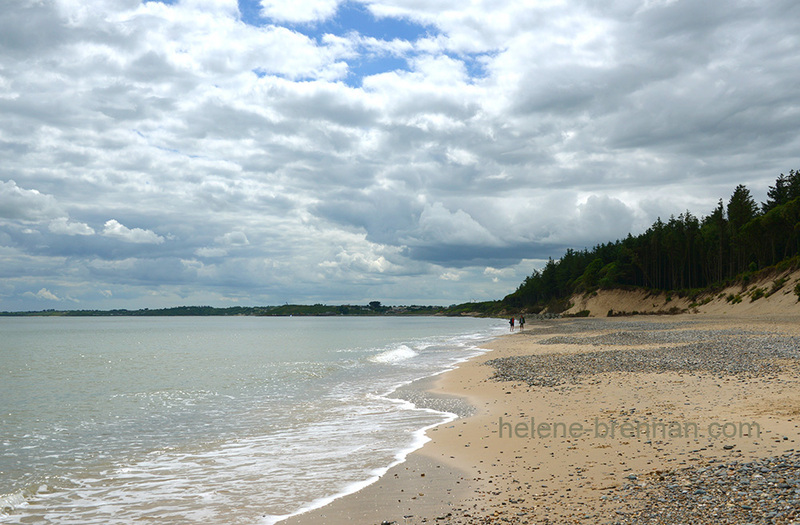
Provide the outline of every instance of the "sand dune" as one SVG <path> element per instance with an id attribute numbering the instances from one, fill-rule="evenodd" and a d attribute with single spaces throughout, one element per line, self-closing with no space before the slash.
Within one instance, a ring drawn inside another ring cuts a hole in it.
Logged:
<path id="1" fill-rule="evenodd" d="M 791 312 L 800 313 L 800 303 L 794 289 L 800 282 L 800 271 L 789 272 L 787 271 L 751 282 L 731 286 L 712 294 L 706 294 L 693 298 L 681 297 L 676 293 L 649 293 L 644 290 L 627 291 L 623 290 L 602 290 L 589 294 L 577 294 L 571 298 L 572 307 L 564 313 L 574 314 L 587 309 L 592 317 L 605 317 L 610 312 L 666 313 L 672 311 L 698 313 L 716 315 L 780 315 Z"/>

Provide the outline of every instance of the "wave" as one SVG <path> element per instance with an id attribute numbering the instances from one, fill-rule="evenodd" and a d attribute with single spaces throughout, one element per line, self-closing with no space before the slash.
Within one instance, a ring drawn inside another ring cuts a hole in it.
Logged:
<path id="1" fill-rule="evenodd" d="M 389 364 L 398 363 L 412 358 L 418 355 L 416 351 L 405 345 L 401 345 L 395 348 L 370 357 L 369 360 L 376 363 Z"/>
<path id="2" fill-rule="evenodd" d="M 20 508 L 28 505 L 30 500 L 34 499 L 41 495 L 49 494 L 57 490 L 45 481 L 41 481 L 31 480 L 26 487 L 14 492 L 4 494 L 0 493 L 0 522 L 5 521 L 2 519 L 11 515 L 15 511 Z"/>

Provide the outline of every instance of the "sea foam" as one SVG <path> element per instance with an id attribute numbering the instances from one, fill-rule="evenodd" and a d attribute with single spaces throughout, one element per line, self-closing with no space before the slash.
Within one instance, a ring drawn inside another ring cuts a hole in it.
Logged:
<path id="1" fill-rule="evenodd" d="M 382 352 L 369 358 L 370 361 L 377 363 L 393 364 L 410 359 L 418 355 L 416 351 L 405 345 L 400 345 L 396 348 Z"/>

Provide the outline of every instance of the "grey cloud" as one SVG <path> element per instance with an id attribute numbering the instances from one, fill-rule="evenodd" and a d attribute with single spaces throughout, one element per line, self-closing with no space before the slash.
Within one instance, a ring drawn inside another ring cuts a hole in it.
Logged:
<path id="1" fill-rule="evenodd" d="M 670 46 L 677 46 L 681 49 L 692 51 L 685 58 L 692 56 L 702 56 L 704 49 L 695 46 L 711 40 L 717 28 L 738 20 L 751 19 L 758 15 L 758 8 L 751 4 L 740 2 L 728 5 L 714 2 L 694 2 L 678 1 L 676 2 L 662 2 L 654 3 L 649 6 L 640 6 L 634 15 L 634 23 L 638 22 L 641 30 L 637 36 L 644 42 L 665 43 Z"/>
<path id="2" fill-rule="evenodd" d="M 318 204 L 313 210 L 323 218 L 345 225 L 363 229 L 369 241 L 402 248 L 402 254 L 412 260 L 446 265 L 459 268 L 478 265 L 489 265 L 501 267 L 519 263 L 523 258 L 540 258 L 543 253 L 555 249 L 551 242 L 549 246 L 538 246 L 532 243 L 518 243 L 510 245 L 496 233 L 488 229 L 463 210 L 451 210 L 439 203 L 432 206 L 416 202 L 408 196 L 387 191 L 373 191 L 342 194 Z M 499 226 L 501 232 L 508 228 L 506 223 Z"/>
<path id="3" fill-rule="evenodd" d="M 323 119 L 346 127 L 356 127 L 373 125 L 379 116 L 376 110 L 368 108 L 352 94 L 350 99 L 345 99 L 341 93 L 326 90 L 298 96 L 297 94 L 283 90 L 277 95 L 276 106 L 285 117 L 307 119 L 312 120 Z"/>
<path id="4" fill-rule="evenodd" d="M 196 138 L 204 138 L 210 135 L 232 139 L 238 139 L 257 136 L 272 130 L 279 133 L 282 131 L 281 126 L 254 112 L 231 107 L 220 102 L 211 100 L 205 102 L 199 107 L 186 115 L 185 119 L 189 133 Z"/>
<path id="5" fill-rule="evenodd" d="M 13 129 L 16 136 L 25 136 L 29 134 L 42 123 L 56 127 L 69 126 L 77 114 L 77 109 L 73 106 L 59 93 L 52 94 L 40 93 L 24 93 L 24 87 L 18 98 L 12 100 L 0 98 L 0 113 L 4 114 L 10 121 L 7 125 Z"/>
<path id="6" fill-rule="evenodd" d="M 476 115 L 480 108 L 476 104 L 465 102 L 447 95 L 431 92 L 429 93 L 410 93 L 404 100 L 400 101 L 394 111 L 396 115 L 402 116 L 405 121 L 410 117 L 421 114 L 439 114 L 447 116 L 460 121 L 467 120 Z"/>
<path id="7" fill-rule="evenodd" d="M 26 154 L 30 149 L 29 145 L 23 142 L 19 141 L 8 141 L 0 140 L 0 153 L 4 154 L 7 153 L 17 156 Z"/>
<path id="8" fill-rule="evenodd" d="M 34 189 L 26 189 L 21 187 L 13 180 L 0 181 L 0 218 L 28 221 L 36 221 L 56 218 L 63 215 L 63 211 L 53 196 L 41 193 Z"/>
<path id="9" fill-rule="evenodd" d="M 407 244 L 415 244 L 419 242 L 423 244 L 451 245 L 496 246 L 498 241 L 485 227 L 478 222 L 468 213 L 461 209 L 451 210 L 447 208 L 441 203 L 437 202 L 432 205 L 426 205 L 420 215 L 415 239 L 406 239 Z"/>
<path id="10" fill-rule="evenodd" d="M 377 243 L 398 245 L 398 236 L 411 230 L 416 223 L 422 210 L 422 206 L 414 202 L 409 196 L 386 190 L 358 191 L 338 192 L 329 196 L 312 208 L 315 213 L 328 220 L 351 227 L 363 228 L 367 234 L 367 239 Z"/>
<path id="11" fill-rule="evenodd" d="M 97 257 L 110 260 L 135 256 L 157 256 L 159 250 L 151 248 L 144 248 L 140 245 L 95 235 L 70 235 L 63 231 L 53 230 L 44 226 L 41 230 L 28 229 L 24 231 L 5 230 L 10 237 L 9 245 L 17 249 L 23 254 L 38 257 L 56 258 L 61 257 L 74 257 L 80 259 L 88 257 Z"/>
<path id="12" fill-rule="evenodd" d="M 87 268 L 89 275 L 96 279 L 109 280 L 119 284 L 145 284 L 149 286 L 165 284 L 176 285 L 197 282 L 197 269 L 176 258 L 131 258 L 112 260 L 98 260 L 88 261 Z"/>
<path id="13" fill-rule="evenodd" d="M 588 241 L 592 239 L 605 239 L 609 241 L 624 237 L 626 233 L 631 231 L 631 227 L 635 219 L 633 210 L 618 199 L 607 196 L 601 196 L 591 195 L 584 204 L 578 206 L 577 232 L 573 232 L 571 237 L 582 237 Z"/>
<path id="14" fill-rule="evenodd" d="M 25 58 L 40 51 L 52 48 L 64 41 L 69 32 L 64 26 L 51 4 L 43 2 L 23 1 L 15 8 L 5 10 L 0 20 L 0 47 L 4 52 L 16 57 Z"/>
<path id="15" fill-rule="evenodd" d="M 165 82 L 177 77 L 175 67 L 167 61 L 165 57 L 154 51 L 150 50 L 135 59 L 126 69 L 126 73 L 129 78 L 136 81 L 145 82 Z"/>
<path id="16" fill-rule="evenodd" d="M 123 1 L 93 2 L 93 9 L 79 9 L 81 3 L 14 3 L 0 14 L 0 181 L 0 249 L 13 289 L 2 291 L 4 303 L 27 292 L 32 302 L 39 290 L 111 306 L 149 300 L 142 290 L 169 289 L 164 302 L 180 297 L 343 301 L 379 293 L 387 297 L 472 295 L 472 289 L 504 296 L 531 268 L 521 269 L 519 261 L 539 261 L 613 239 L 669 213 L 706 213 L 740 181 L 762 196 L 777 174 L 797 167 L 797 74 L 800 69 L 800 5 L 795 2 L 614 2 L 602 4 L 577 0 L 546 6 L 498 0 L 486 12 L 484 4 L 391 2 L 404 17 L 438 28 L 434 36 L 392 48 L 393 57 L 406 59 L 407 69 L 363 79 L 362 90 L 337 82 L 362 52 L 373 52 L 358 33 L 338 40 L 313 39 L 279 26 L 248 27 L 232 12 L 204 12 L 201 4 Z M 484 51 L 481 78 L 470 78 L 459 53 Z"/>
<path id="17" fill-rule="evenodd" d="M 524 113 L 531 112 L 543 112 L 561 115 L 577 112 L 586 112 L 597 99 L 603 97 L 610 87 L 603 76 L 603 72 L 589 67 L 576 67 L 571 69 L 560 69 L 553 71 L 544 70 L 540 71 L 536 70 L 528 72 L 520 85 L 520 92 L 514 109 Z"/>
<path id="18" fill-rule="evenodd" d="M 462 268 L 477 266 L 507 267 L 517 264 L 524 259 L 545 259 L 554 253 L 563 253 L 564 245 L 549 243 L 545 244 L 533 243 L 526 243 L 512 246 L 503 246 L 499 247 L 468 245 L 438 245 L 410 246 L 405 249 L 404 253 L 412 259 L 434 263 L 447 267 Z"/>
<path id="19" fill-rule="evenodd" d="M 609 145 L 620 147 L 675 147 L 685 149 L 691 154 L 699 154 L 704 150 L 714 153 L 737 144 L 744 145 L 763 134 L 785 135 L 787 128 L 785 108 L 795 106 L 791 79 L 781 72 L 800 65 L 797 55 L 789 57 L 779 52 L 777 60 L 763 53 L 765 48 L 774 48 L 766 42 L 777 32 L 799 44 L 798 36 L 791 36 L 792 11 L 798 12 L 797 5 L 782 3 L 783 9 L 769 4 L 723 4 L 675 2 L 645 12 L 634 19 L 634 36 L 623 41 L 637 61 L 654 64 L 670 72 L 669 76 L 644 85 L 631 94 L 631 108 L 639 112 L 625 111 L 615 117 L 616 123 Z M 752 20 L 763 21 L 753 25 Z"/>

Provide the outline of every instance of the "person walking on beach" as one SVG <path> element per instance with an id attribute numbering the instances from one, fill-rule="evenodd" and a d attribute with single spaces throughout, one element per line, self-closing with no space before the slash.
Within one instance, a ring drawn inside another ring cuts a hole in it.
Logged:
<path id="1" fill-rule="evenodd" d="M 524 316 L 520 316 L 519 319 L 519 331 L 523 331 L 524 329 L 524 325 L 525 321 Z"/>
<path id="2" fill-rule="evenodd" d="M 514 330 L 514 321 L 515 323 L 514 317 L 511 317 L 509 321 L 510 327 L 510 331 L 513 332 Z"/>

